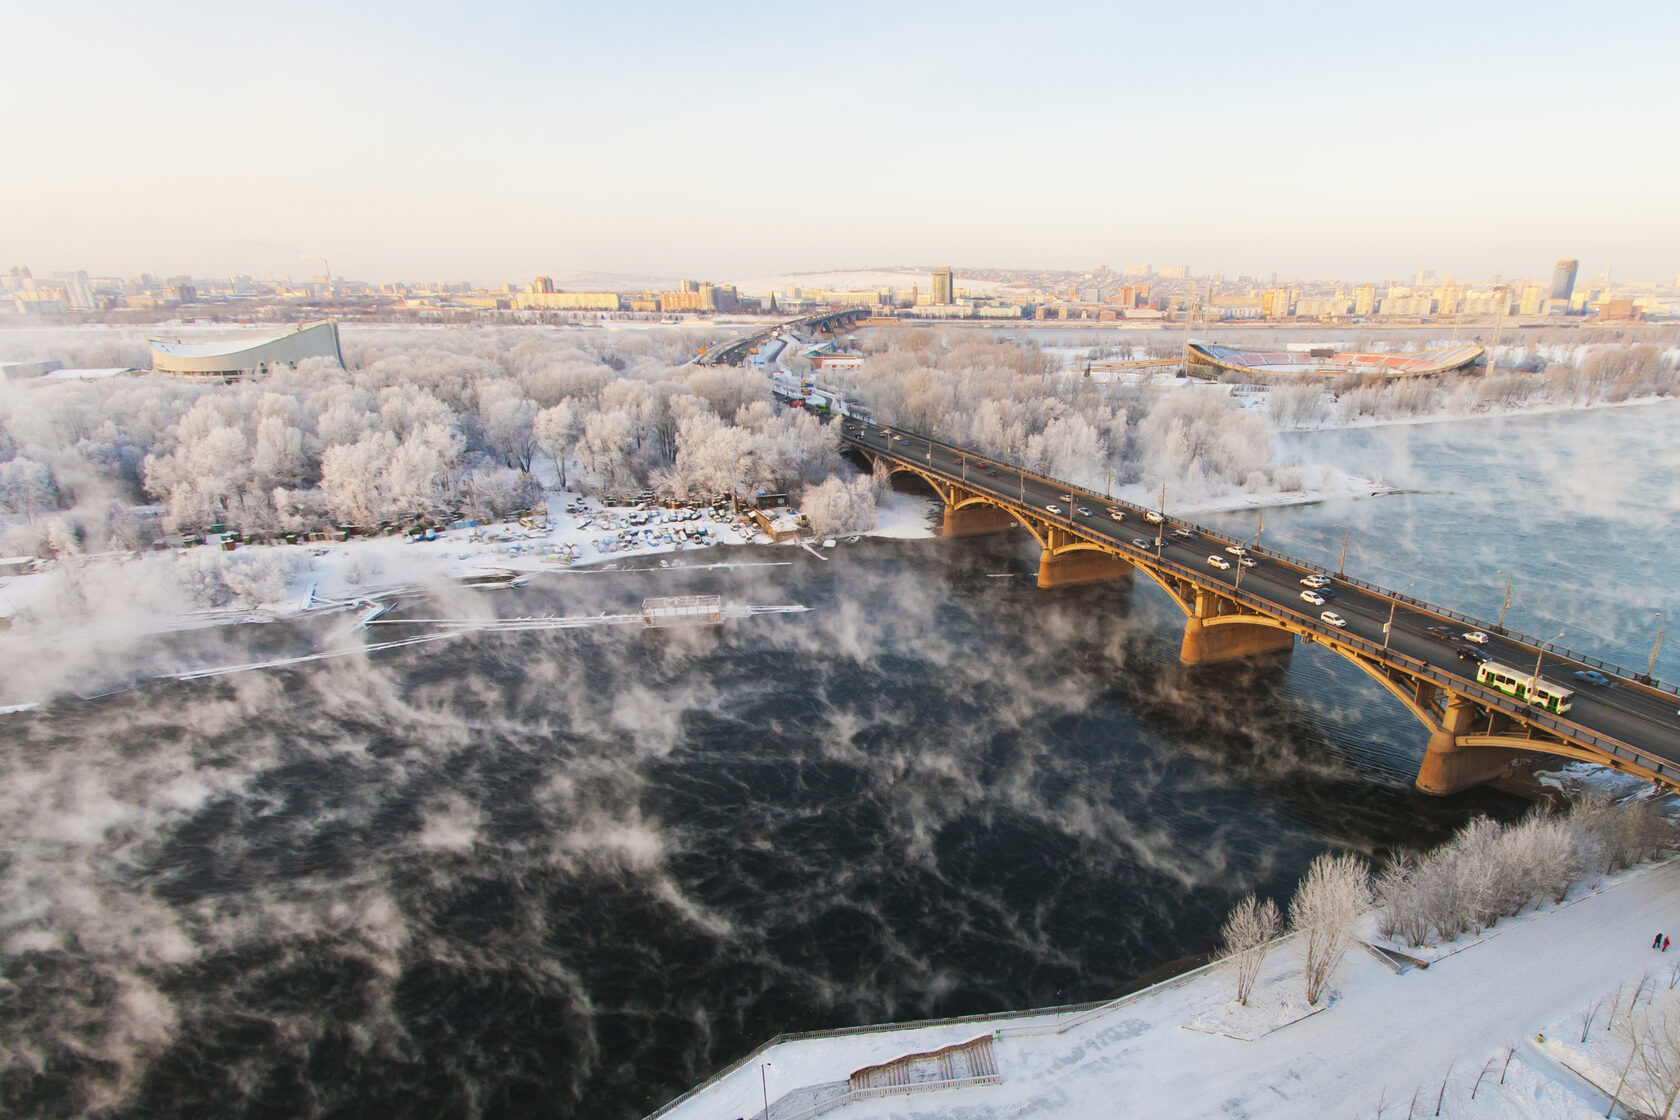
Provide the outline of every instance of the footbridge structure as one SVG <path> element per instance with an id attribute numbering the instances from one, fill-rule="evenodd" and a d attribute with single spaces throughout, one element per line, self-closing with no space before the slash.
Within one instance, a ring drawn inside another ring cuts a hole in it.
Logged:
<path id="1" fill-rule="evenodd" d="M 956 538 L 1022 527 L 1041 547 L 1037 585 L 1050 588 L 1127 578 L 1139 572 L 1159 586 L 1186 617 L 1180 661 L 1201 665 L 1290 650 L 1296 641 L 1319 644 L 1351 662 L 1405 706 L 1426 729 L 1427 743 L 1415 784 L 1427 794 L 1448 795 L 1508 775 L 1517 761 L 1535 754 L 1554 755 L 1612 767 L 1672 791 L 1680 791 L 1680 699 L 1674 686 L 1377 586 L 1278 552 L 1250 545 L 1184 520 L 1113 499 L 919 434 L 848 419 L 842 422 L 842 443 L 873 465 L 922 479 L 944 502 L 943 535 Z M 1569 710 L 1556 713 L 1477 681 L 1478 654 L 1539 679 L 1542 685 L 1574 689 Z M 1303 581 L 1313 575 L 1328 583 L 1330 597 L 1323 606 L 1302 599 Z M 1590 669 L 1610 683 L 1594 687 L 1573 676 Z"/>
<path id="2" fill-rule="evenodd" d="M 783 332 L 791 330 L 819 333 L 835 333 L 848 328 L 871 315 L 866 308 L 848 308 L 819 313 L 783 322 L 749 336 L 712 348 L 695 359 L 694 365 L 741 365 L 753 350 Z"/>

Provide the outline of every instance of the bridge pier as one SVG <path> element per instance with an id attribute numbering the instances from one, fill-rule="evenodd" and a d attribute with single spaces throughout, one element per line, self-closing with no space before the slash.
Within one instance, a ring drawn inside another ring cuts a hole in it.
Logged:
<path id="1" fill-rule="evenodd" d="M 1186 621 L 1181 647 L 1180 662 L 1186 665 L 1207 665 L 1293 649 L 1294 637 L 1289 631 L 1266 625 L 1240 622 L 1220 622 L 1209 626 L 1210 620 L 1229 615 L 1239 609 L 1234 603 L 1203 589 L 1197 589 L 1192 612 Z"/>
<path id="2" fill-rule="evenodd" d="M 1479 709 L 1471 702 L 1455 694 L 1449 696 L 1441 726 L 1432 730 L 1415 783 L 1419 791 L 1439 797 L 1454 794 L 1509 775 L 1511 761 L 1520 753 L 1496 747 L 1467 747 L 1458 742 L 1459 737 L 1470 732 L 1470 725 Z"/>
<path id="3" fill-rule="evenodd" d="M 1295 637 L 1288 631 L 1269 626 L 1238 623 L 1225 623 L 1209 626 L 1200 618 L 1193 616 L 1187 619 L 1181 645 L 1180 662 L 1186 665 L 1208 665 L 1269 653 L 1291 651 Z"/>
<path id="4" fill-rule="evenodd" d="M 948 504 L 944 508 L 942 536 L 948 538 L 959 538 L 998 533 L 1014 528 L 1019 524 L 1011 514 L 1000 506 L 981 504 L 955 508 Z"/>
<path id="5" fill-rule="evenodd" d="M 1129 562 L 1117 555 L 1088 549 L 1080 549 L 1057 555 L 1047 547 L 1041 553 L 1037 586 L 1042 589 L 1083 585 L 1110 581 L 1130 576 L 1133 568 Z"/>

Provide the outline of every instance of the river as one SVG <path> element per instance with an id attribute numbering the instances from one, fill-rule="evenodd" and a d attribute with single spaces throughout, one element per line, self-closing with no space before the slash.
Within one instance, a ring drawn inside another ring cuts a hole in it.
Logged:
<path id="1" fill-rule="evenodd" d="M 1225 910 L 1249 890 L 1283 899 L 1313 856 L 1333 847 L 1373 856 L 1439 841 L 1476 812 L 1514 818 L 1525 804 L 1493 790 L 1434 800 L 1411 789 L 1423 732 L 1399 705 L 1323 649 L 1194 673 L 1176 665 L 1180 618 L 1148 582 L 1040 593 L 1030 543 L 1010 538 L 842 543 L 827 562 L 795 549 L 741 550 L 735 569 L 559 574 L 472 601 L 503 616 L 621 612 L 649 595 L 715 591 L 734 603 L 805 603 L 810 613 L 756 618 L 706 632 L 565 631 L 493 635 L 209 681 L 172 683 L 2 718 L 0 1108 L 18 1115 L 204 1116 L 640 1116 L 778 1032 L 1090 1000 L 1213 947 Z M 1493 614 L 1515 574 L 1509 623 L 1644 666 L 1657 610 L 1676 607 L 1674 404 L 1579 415 L 1287 436 L 1284 449 L 1404 486 L 1411 494 L 1268 511 L 1262 543 L 1332 560 L 1347 532 L 1349 572 Z M 1240 531 L 1254 515 L 1208 518 Z"/>

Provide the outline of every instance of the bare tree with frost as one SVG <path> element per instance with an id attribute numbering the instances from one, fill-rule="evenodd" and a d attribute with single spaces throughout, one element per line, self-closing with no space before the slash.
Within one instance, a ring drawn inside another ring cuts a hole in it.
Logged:
<path id="1" fill-rule="evenodd" d="M 1254 895 L 1247 895 L 1234 907 L 1221 929 L 1220 958 L 1232 963 L 1236 979 L 1236 998 L 1239 1003 L 1246 1005 L 1272 941 L 1277 937 L 1281 923 L 1279 911 L 1273 900 L 1258 901 Z"/>
<path id="2" fill-rule="evenodd" d="M 1304 965 L 1305 994 L 1309 1004 L 1318 1004 L 1352 940 L 1355 923 L 1370 905 L 1369 868 L 1358 856 L 1325 854 L 1316 858 L 1301 881 L 1289 905 L 1289 930 L 1300 937 L 1305 956 Z"/>

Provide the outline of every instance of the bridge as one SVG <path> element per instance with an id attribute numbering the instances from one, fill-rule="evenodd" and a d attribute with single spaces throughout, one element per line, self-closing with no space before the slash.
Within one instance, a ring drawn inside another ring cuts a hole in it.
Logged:
<path id="1" fill-rule="evenodd" d="M 847 328 L 868 317 L 870 312 L 862 307 L 823 312 L 784 322 L 751 335 L 714 348 L 696 358 L 693 364 L 706 365 L 740 365 L 752 351 L 782 332 L 792 330 L 804 330 L 816 333 L 834 333 Z"/>
<path id="2" fill-rule="evenodd" d="M 1037 585 L 1052 588 L 1121 579 L 1140 573 L 1157 584 L 1186 616 L 1180 658 L 1185 665 L 1204 665 L 1292 649 L 1296 640 L 1318 644 L 1345 658 L 1398 699 L 1425 727 L 1428 739 L 1415 784 L 1426 793 L 1446 796 L 1508 775 L 1518 760 L 1539 753 L 1602 764 L 1680 793 L 1680 698 L 1675 687 L 1469 617 L 1171 517 L 1049 478 L 922 435 L 850 419 L 842 422 L 842 445 L 892 473 L 909 473 L 932 487 L 944 504 L 943 536 L 959 538 L 1023 527 L 1041 547 Z M 1477 654 L 1519 670 L 1544 686 L 1574 689 L 1569 710 L 1557 713 L 1477 681 Z M 1329 590 L 1322 606 L 1302 599 L 1303 580 L 1316 576 Z M 1573 674 L 1595 672 L 1607 683 L 1594 686 Z M 1463 638 L 1468 632 L 1485 636 L 1480 646 Z"/>

